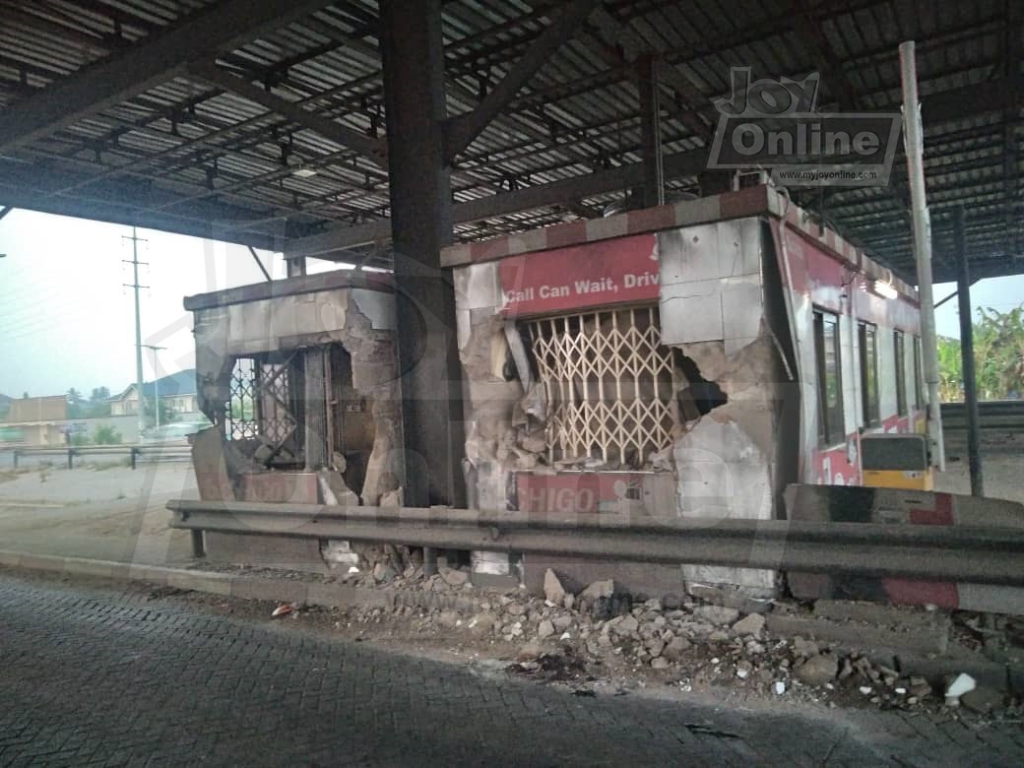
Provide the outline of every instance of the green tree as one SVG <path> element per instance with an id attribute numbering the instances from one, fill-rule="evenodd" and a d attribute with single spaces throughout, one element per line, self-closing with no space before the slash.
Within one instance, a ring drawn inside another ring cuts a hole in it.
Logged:
<path id="1" fill-rule="evenodd" d="M 105 418 L 111 416 L 110 391 L 106 386 L 92 389 L 88 404 L 86 408 L 86 413 L 88 418 Z"/>
<path id="2" fill-rule="evenodd" d="M 106 425 L 97 426 L 93 434 L 93 442 L 97 445 L 116 445 L 122 443 L 122 435 L 116 428 Z"/>
<path id="3" fill-rule="evenodd" d="M 66 398 L 68 405 L 67 414 L 68 418 L 74 419 L 82 417 L 82 405 L 84 401 L 80 392 L 76 388 L 72 387 L 67 391 Z"/>
<path id="4" fill-rule="evenodd" d="M 1018 398 L 1024 395 L 1024 304 L 1007 312 L 1000 312 L 990 307 L 977 309 L 978 318 L 973 324 L 976 377 L 980 399 L 997 399 Z M 954 339 L 940 338 L 938 344 L 940 375 L 940 396 L 943 401 L 958 401 L 963 399 L 963 374 L 960 342 Z"/>

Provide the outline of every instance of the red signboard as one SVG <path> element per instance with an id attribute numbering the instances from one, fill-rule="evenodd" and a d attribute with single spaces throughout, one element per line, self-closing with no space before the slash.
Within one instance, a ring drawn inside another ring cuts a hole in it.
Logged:
<path id="1" fill-rule="evenodd" d="M 519 511 L 531 513 L 596 513 L 600 511 L 617 512 L 620 505 L 642 501 L 643 474 L 584 472 L 576 473 L 542 474 L 518 473 L 516 493 Z"/>
<path id="2" fill-rule="evenodd" d="M 507 258 L 500 262 L 499 271 L 503 303 L 501 313 L 510 315 L 533 314 L 551 314 L 568 310 L 619 303 L 656 300 L 659 292 L 659 269 L 655 235 L 647 234 L 603 241 Z"/>

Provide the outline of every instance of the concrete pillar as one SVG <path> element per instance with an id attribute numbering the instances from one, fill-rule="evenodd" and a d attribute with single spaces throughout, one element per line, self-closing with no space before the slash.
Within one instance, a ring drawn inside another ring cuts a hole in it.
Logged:
<path id="1" fill-rule="evenodd" d="M 980 429 L 976 369 L 973 342 L 973 323 L 970 293 L 970 281 L 965 232 L 965 212 L 962 206 L 957 209 L 955 226 L 958 266 L 958 303 L 961 338 L 962 371 L 964 383 L 969 468 L 972 496 L 984 496 L 984 486 L 980 446 Z"/>
<path id="2" fill-rule="evenodd" d="M 465 487 L 460 463 L 464 446 L 461 369 L 458 357 L 451 271 L 440 268 L 440 249 L 453 241 L 450 173 L 444 158 L 443 122 L 446 117 L 443 49 L 440 21 L 440 0 L 383 0 L 380 5 L 380 45 L 383 62 L 397 315 L 397 352 L 401 381 L 405 463 L 405 500 L 408 505 L 463 504 Z"/>

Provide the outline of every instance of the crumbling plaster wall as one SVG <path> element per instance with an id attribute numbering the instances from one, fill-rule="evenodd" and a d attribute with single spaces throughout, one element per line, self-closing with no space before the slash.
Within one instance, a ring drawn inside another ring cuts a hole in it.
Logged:
<path id="1" fill-rule="evenodd" d="M 195 311 L 196 358 L 200 409 L 217 424 L 230 396 L 230 381 L 235 358 L 339 342 L 352 357 L 353 387 L 372 400 L 376 434 L 361 494 L 363 504 L 376 505 L 382 495 L 397 488 L 404 471 L 402 464 L 399 393 L 394 351 L 395 304 L 393 294 L 360 288 L 339 288 L 325 291 L 279 296 Z"/>
<path id="2" fill-rule="evenodd" d="M 717 384 L 728 401 L 686 425 L 671 451 L 673 467 L 678 479 L 678 514 L 683 517 L 707 520 L 709 525 L 724 519 L 773 519 L 777 477 L 774 468 L 781 449 L 778 430 L 781 382 L 779 344 L 766 319 L 763 275 L 765 254 L 761 221 L 754 218 L 715 223 L 659 233 L 662 340 L 694 361 L 703 378 Z M 683 566 L 687 585 L 703 584 L 737 586 L 749 594 L 769 596 L 775 592 L 777 575 L 774 571 L 704 566 Z"/>
<path id="3" fill-rule="evenodd" d="M 470 467 L 467 480 L 471 505 L 480 509 L 502 511 L 508 509 L 508 489 L 512 471 L 517 467 L 530 468 L 536 463 L 529 452 L 515 445 L 514 421 L 525 419 L 518 405 L 526 392 L 518 376 L 506 381 L 504 370 L 509 357 L 509 348 L 505 330 L 506 319 L 499 314 L 502 304 L 497 261 L 471 265 L 454 271 L 457 308 L 457 329 L 460 357 L 466 376 L 466 460 Z"/>

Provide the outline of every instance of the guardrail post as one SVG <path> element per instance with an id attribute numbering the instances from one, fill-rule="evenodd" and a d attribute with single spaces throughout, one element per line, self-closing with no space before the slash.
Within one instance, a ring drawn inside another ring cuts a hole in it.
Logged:
<path id="1" fill-rule="evenodd" d="M 201 558 L 205 557 L 204 534 L 202 530 L 191 530 L 191 541 L 193 557 L 197 558 Z"/>
<path id="2" fill-rule="evenodd" d="M 13 456 L 13 468 L 16 469 L 18 468 L 18 463 L 19 451 L 16 449 L 14 449 L 12 454 Z"/>
<path id="3" fill-rule="evenodd" d="M 68 470 L 73 469 L 73 460 L 74 450 L 70 448 L 68 449 L 67 466 Z"/>
<path id="4" fill-rule="evenodd" d="M 429 577 L 434 575 L 438 572 L 437 549 L 433 547 L 423 547 L 423 570 L 424 576 Z"/>
<path id="5" fill-rule="evenodd" d="M 130 462 L 132 470 L 136 470 L 137 466 L 137 461 L 138 449 L 134 446 L 130 448 Z"/>

